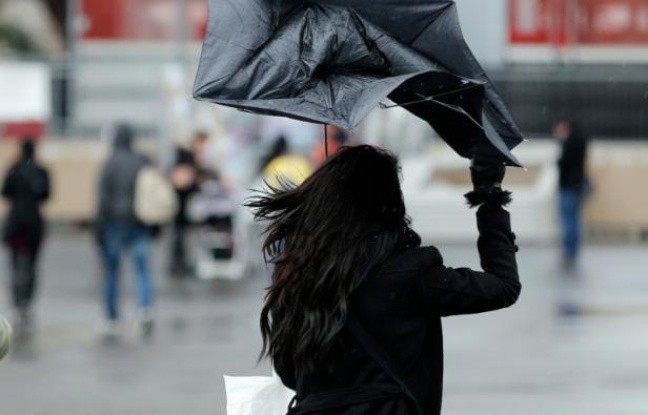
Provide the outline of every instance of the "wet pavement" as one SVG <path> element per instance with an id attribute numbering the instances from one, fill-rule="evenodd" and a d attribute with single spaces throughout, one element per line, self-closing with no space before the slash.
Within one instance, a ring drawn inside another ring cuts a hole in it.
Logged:
<path id="1" fill-rule="evenodd" d="M 43 276 L 37 306 L 34 334 L 0 364 L 0 415 L 224 415 L 223 375 L 269 374 L 268 363 L 256 364 L 260 343 L 257 320 L 265 283 L 262 276 L 237 282 L 172 281 L 161 273 L 157 276 L 158 300 L 155 333 L 149 340 L 141 338 L 137 329 L 133 278 L 123 278 L 124 334 L 119 342 L 102 343 L 96 331 L 100 317 L 98 264 L 90 237 L 63 232 L 50 239 L 43 260 Z M 444 414 L 451 415 L 563 415 L 648 415 L 648 247 L 600 246 L 588 247 L 578 272 L 565 277 L 561 271 L 553 247 L 523 246 L 519 258 L 524 289 L 519 303 L 511 309 L 479 316 L 453 317 L 445 320 L 446 370 Z M 447 264 L 475 266 L 479 263 L 474 246 L 440 246 Z M 5 256 L 0 261 L 0 312 L 8 312 Z M 158 249 L 157 256 L 162 264 L 164 250 Z"/>

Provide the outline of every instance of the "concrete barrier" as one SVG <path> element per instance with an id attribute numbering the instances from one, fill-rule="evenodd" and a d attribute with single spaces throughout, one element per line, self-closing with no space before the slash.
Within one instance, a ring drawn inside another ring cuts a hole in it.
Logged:
<path id="1" fill-rule="evenodd" d="M 619 238 L 641 239 L 648 232 L 648 192 L 645 184 L 648 179 L 648 143 L 638 142 L 595 142 L 591 144 L 588 170 L 594 187 L 594 192 L 587 202 L 585 208 L 586 230 L 598 239 L 607 239 L 607 235 Z M 467 161 L 460 159 L 442 143 L 432 147 L 427 154 L 403 161 L 404 183 L 403 187 L 409 211 L 415 227 L 425 239 L 433 242 L 437 240 L 463 242 L 474 239 L 476 235 L 473 213 L 465 208 L 462 196 L 471 187 Z M 520 146 L 516 153 L 529 170 L 509 169 L 505 182 L 507 187 L 514 192 L 514 202 L 511 206 L 513 225 L 520 241 L 544 243 L 555 240 L 559 233 L 556 211 L 556 190 L 558 174 L 555 162 L 558 156 L 558 147 L 555 142 L 548 140 L 538 140 Z"/>
<path id="2" fill-rule="evenodd" d="M 51 177 L 52 195 L 50 200 L 45 206 L 45 213 L 49 220 L 67 222 L 84 222 L 92 219 L 95 210 L 97 186 L 101 167 L 109 152 L 108 146 L 104 143 L 97 139 L 80 140 L 52 139 L 46 139 L 38 145 L 38 159 L 50 172 Z M 4 182 L 4 177 L 8 168 L 16 158 L 18 153 L 18 148 L 15 142 L 0 142 L 0 182 Z M 150 154 L 154 153 L 154 143 L 150 140 L 143 140 L 137 144 Z M 0 213 L 4 214 L 7 205 L 3 199 L 0 203 Z"/>
<path id="3" fill-rule="evenodd" d="M 462 195 L 471 188 L 467 161 L 456 156 L 445 144 L 434 144 L 424 155 L 403 159 L 404 191 L 409 211 L 416 227 L 426 239 L 462 242 L 476 238 L 473 213 L 465 207 Z M 586 225 L 594 234 L 620 232 L 634 235 L 648 231 L 648 192 L 645 185 L 648 180 L 648 143 L 636 142 L 592 142 L 589 169 L 595 191 L 586 206 Z M 80 222 L 91 220 L 96 204 L 96 188 L 100 167 L 108 152 L 106 145 L 98 140 L 65 140 L 47 139 L 39 147 L 39 159 L 51 170 L 53 195 L 46 207 L 47 218 L 56 221 Z M 515 200 L 511 207 L 516 232 L 521 240 L 540 242 L 552 241 L 557 235 L 555 188 L 558 179 L 555 165 L 558 149 L 554 142 L 547 140 L 538 140 L 522 145 L 516 153 L 529 170 L 509 169 L 505 185 L 514 192 Z M 15 155 L 15 143 L 0 142 L 0 181 Z M 150 154 L 155 154 L 155 141 L 143 140 L 137 145 Z M 1 203 L 0 214 L 7 207 Z"/>

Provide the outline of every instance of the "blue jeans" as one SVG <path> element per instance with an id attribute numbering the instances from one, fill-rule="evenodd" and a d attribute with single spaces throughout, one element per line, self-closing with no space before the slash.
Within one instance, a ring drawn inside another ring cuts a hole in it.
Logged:
<path id="1" fill-rule="evenodd" d="M 577 256 L 580 248 L 581 230 L 581 213 L 582 199 L 583 195 L 581 190 L 575 189 L 560 189 L 559 194 L 559 205 L 562 233 L 562 238 L 563 252 L 569 258 L 574 260 Z"/>
<path id="2" fill-rule="evenodd" d="M 139 305 L 141 309 L 146 310 L 152 308 L 153 300 L 152 283 L 149 270 L 148 259 L 150 248 L 150 230 L 143 225 L 134 224 L 108 224 L 104 226 L 102 235 L 103 243 L 103 251 L 106 270 L 103 293 L 106 315 L 109 320 L 114 321 L 119 318 L 118 304 L 119 300 L 119 277 L 121 252 L 124 247 L 129 251 L 133 261 L 137 279 L 139 294 Z"/>

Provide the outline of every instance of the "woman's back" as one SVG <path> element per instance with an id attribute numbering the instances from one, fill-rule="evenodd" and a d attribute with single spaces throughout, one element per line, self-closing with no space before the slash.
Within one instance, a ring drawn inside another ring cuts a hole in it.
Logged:
<path id="1" fill-rule="evenodd" d="M 443 386 L 443 341 L 441 317 L 452 315 L 490 311 L 510 306 L 517 300 L 520 290 L 513 258 L 515 247 L 512 234 L 504 232 L 489 232 L 481 238 L 483 253 L 490 252 L 485 259 L 485 267 L 491 272 L 477 272 L 466 269 L 453 269 L 445 267 L 439 251 L 433 247 L 410 249 L 392 256 L 378 271 L 369 276 L 352 298 L 350 312 L 382 349 L 420 406 L 423 414 L 440 414 Z M 300 373 L 295 380 L 281 368 L 277 368 L 282 378 L 304 396 L 345 388 L 395 382 L 357 341 L 347 325 L 334 350 L 317 370 L 305 375 Z M 480 211 L 482 224 L 493 218 L 507 220 L 507 213 L 499 208 Z M 363 412 L 355 408 L 350 414 L 393 414 L 394 412 Z"/>
<path id="2" fill-rule="evenodd" d="M 423 409 L 425 414 L 438 412 L 441 400 L 443 365 L 443 355 L 440 317 L 426 315 L 418 298 L 426 268 L 441 260 L 434 248 L 415 248 L 395 255 L 388 260 L 381 269 L 369 276 L 366 281 L 353 296 L 349 312 L 390 358 L 389 364 L 393 364 Z M 321 366 L 311 373 L 297 375 L 297 379 L 291 379 L 291 374 L 278 367 L 278 372 L 287 383 L 292 383 L 300 395 L 306 396 L 348 388 L 357 388 L 360 393 L 369 385 L 386 385 L 400 386 L 382 368 L 371 355 L 358 341 L 347 325 L 332 351 Z M 351 413 L 377 413 L 363 412 L 356 407 Z M 386 400 L 377 395 L 383 406 Z M 332 400 L 338 400 L 340 396 L 335 396 Z"/>

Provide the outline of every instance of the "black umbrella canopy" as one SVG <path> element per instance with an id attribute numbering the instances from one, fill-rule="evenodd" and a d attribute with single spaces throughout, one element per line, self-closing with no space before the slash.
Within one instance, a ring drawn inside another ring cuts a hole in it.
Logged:
<path id="1" fill-rule="evenodd" d="M 284 116 L 307 121 L 336 125 L 346 129 L 354 128 L 375 108 L 388 99 L 428 122 L 460 156 L 498 164 L 521 165 L 509 151 L 522 141 L 522 136 L 495 89 L 465 43 L 460 27 L 455 2 L 448 0 L 323 0 L 308 1 L 286 0 L 210 0 L 210 19 L 194 89 L 195 98 L 262 114 Z"/>

